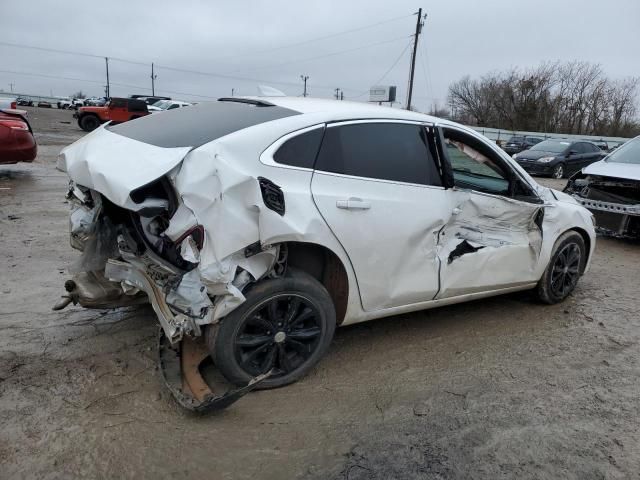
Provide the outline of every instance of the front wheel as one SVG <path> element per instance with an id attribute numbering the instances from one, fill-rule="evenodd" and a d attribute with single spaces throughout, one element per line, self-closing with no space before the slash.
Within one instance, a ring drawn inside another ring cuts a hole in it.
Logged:
<path id="1" fill-rule="evenodd" d="M 565 176 L 564 166 L 561 162 L 554 167 L 552 174 L 552 177 L 556 179 L 561 179 Z"/>
<path id="2" fill-rule="evenodd" d="M 574 231 L 569 231 L 560 236 L 556 243 L 549 263 L 537 287 L 537 296 L 542 303 L 553 304 L 561 302 L 573 292 L 586 264 L 587 254 L 584 240 L 580 234 Z"/>
<path id="3" fill-rule="evenodd" d="M 252 378 L 271 371 L 270 377 L 261 382 L 257 388 L 275 388 L 295 382 L 307 374 L 325 354 L 333 337 L 336 325 L 335 309 L 329 294 L 322 284 L 306 273 L 292 270 L 284 277 L 262 281 L 246 292 L 246 301 L 218 324 L 210 326 L 206 333 L 206 341 L 216 366 L 227 380 L 236 385 L 245 385 Z"/>

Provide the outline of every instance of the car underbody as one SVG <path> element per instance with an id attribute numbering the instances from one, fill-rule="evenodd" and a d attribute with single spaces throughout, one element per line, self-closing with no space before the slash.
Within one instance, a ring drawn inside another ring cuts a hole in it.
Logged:
<path id="1" fill-rule="evenodd" d="M 591 211 L 595 217 L 598 230 L 605 234 L 622 237 L 640 238 L 640 181 L 629 179 L 579 173 L 570 179 L 564 191 L 571 195 L 583 206 Z"/>

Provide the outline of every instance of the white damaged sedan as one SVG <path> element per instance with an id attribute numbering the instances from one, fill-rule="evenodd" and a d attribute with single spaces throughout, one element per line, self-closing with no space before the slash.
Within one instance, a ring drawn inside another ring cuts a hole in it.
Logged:
<path id="1" fill-rule="evenodd" d="M 250 389 L 283 386 L 302 378 L 326 353 L 337 326 L 532 288 L 543 303 L 557 303 L 568 297 L 588 267 L 596 243 L 592 215 L 568 195 L 540 186 L 497 146 L 467 127 L 418 113 L 351 102 L 282 97 L 235 97 L 146 117 L 115 126 L 103 126 L 62 151 L 57 166 L 70 176 L 71 245 L 82 252 L 65 287 L 67 292 L 55 309 L 72 303 L 95 309 L 150 302 L 161 326 L 160 359 L 166 381 L 181 405 L 198 410 L 225 406 Z M 215 395 L 199 374 L 197 365 L 208 357 L 227 380 L 240 388 L 222 396 Z"/>

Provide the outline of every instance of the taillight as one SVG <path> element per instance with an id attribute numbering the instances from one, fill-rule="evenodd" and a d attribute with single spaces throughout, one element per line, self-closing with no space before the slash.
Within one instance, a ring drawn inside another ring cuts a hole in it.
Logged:
<path id="1" fill-rule="evenodd" d="M 16 109 L 17 105 L 17 102 L 13 101 L 15 102 L 11 102 L 10 107 L 12 109 Z"/>
<path id="2" fill-rule="evenodd" d="M 195 245 L 197 246 L 198 250 L 202 250 L 204 242 L 204 227 L 201 225 L 197 225 L 189 230 L 180 237 L 175 243 L 178 245 L 182 243 L 187 237 L 191 236 L 194 241 Z"/>
<path id="3" fill-rule="evenodd" d="M 0 119 L 0 125 L 4 126 L 13 130 L 15 130 L 28 131 L 29 129 L 28 125 L 23 121 L 19 120 L 7 119 Z"/>

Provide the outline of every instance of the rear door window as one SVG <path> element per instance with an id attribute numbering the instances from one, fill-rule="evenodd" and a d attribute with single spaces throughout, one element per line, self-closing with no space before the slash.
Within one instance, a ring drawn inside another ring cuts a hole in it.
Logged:
<path id="1" fill-rule="evenodd" d="M 442 186 L 442 180 L 427 137 L 427 132 L 423 126 L 414 124 L 392 123 L 360 123 L 327 127 L 315 168 L 322 171 L 368 178 L 426 185 Z"/>

